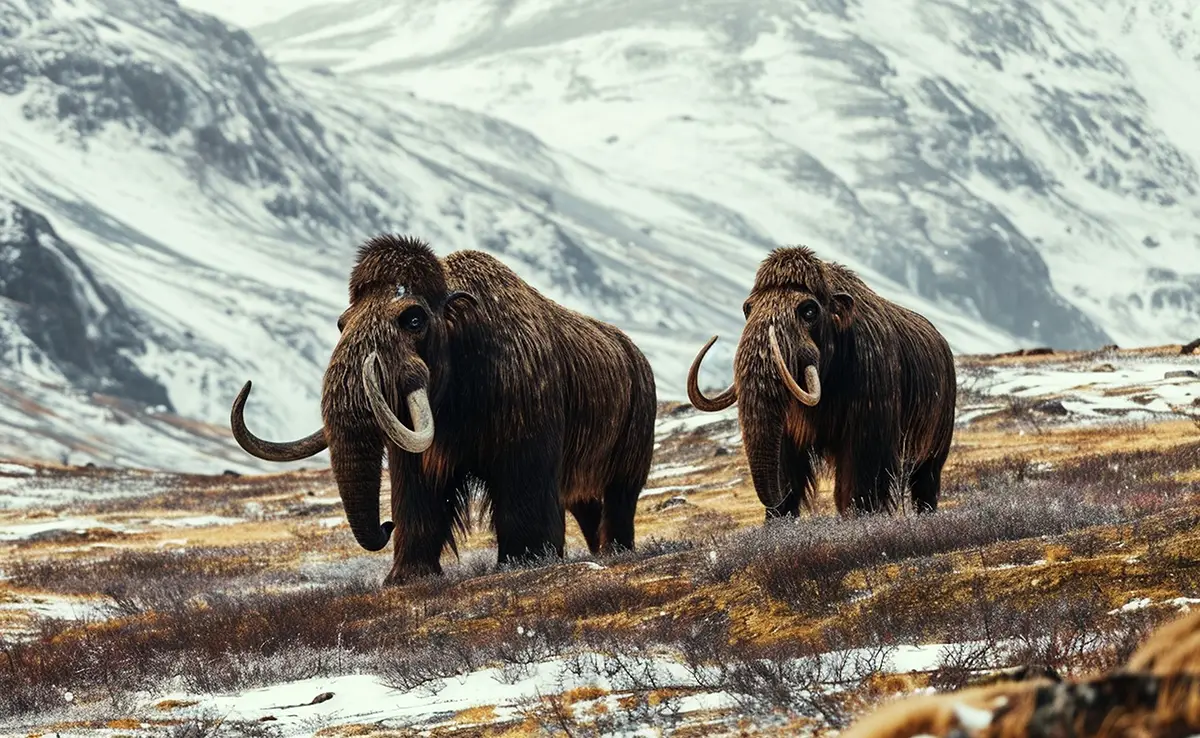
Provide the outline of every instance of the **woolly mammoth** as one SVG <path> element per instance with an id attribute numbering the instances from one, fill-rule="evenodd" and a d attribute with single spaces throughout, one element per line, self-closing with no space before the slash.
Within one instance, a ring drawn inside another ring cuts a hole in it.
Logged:
<path id="1" fill-rule="evenodd" d="M 250 454 L 269 461 L 296 461 L 329 449 L 332 469 L 353 535 L 362 548 L 376 552 L 394 538 L 394 563 L 385 582 L 398 583 L 412 576 L 441 573 L 440 556 L 446 546 L 455 551 L 455 529 L 465 528 L 469 485 L 482 484 L 503 563 L 551 552 L 563 555 L 566 511 L 572 512 L 593 554 L 634 547 L 634 508 L 650 467 L 656 406 L 654 377 L 646 358 L 622 331 L 558 305 L 539 293 L 499 261 L 481 251 L 458 251 L 441 260 L 418 239 L 383 235 L 368 241 L 360 250 L 349 280 L 349 306 L 338 321 L 341 335 L 324 376 L 322 403 L 323 427 L 307 437 L 290 443 L 265 442 L 250 433 L 242 416 L 251 385 L 248 381 L 232 405 L 231 424 L 237 442 Z M 392 522 L 380 523 L 381 462 L 385 448 L 390 476 Z"/>
<path id="2" fill-rule="evenodd" d="M 733 385 L 716 397 L 706 397 L 698 387 L 698 368 L 717 337 L 712 337 L 695 358 L 688 376 L 688 397 L 699 411 L 718 411 L 736 404 L 755 491 L 770 517 L 798 513 L 801 503 L 809 507 L 815 484 L 815 462 L 826 458 L 835 469 L 835 500 L 838 512 L 891 510 L 898 501 L 893 492 L 907 490 L 917 511 L 937 509 L 941 471 L 951 447 L 956 394 L 955 367 L 948 343 L 926 318 L 880 297 L 846 267 L 822 261 L 804 246 L 775 249 L 759 267 L 752 290 L 742 309 L 747 321 L 735 353 Z"/>

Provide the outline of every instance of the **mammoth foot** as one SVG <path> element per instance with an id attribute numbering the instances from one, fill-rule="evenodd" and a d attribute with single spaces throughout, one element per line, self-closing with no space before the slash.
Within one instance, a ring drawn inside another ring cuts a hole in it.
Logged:
<path id="1" fill-rule="evenodd" d="M 384 587 L 399 586 L 410 583 L 415 580 L 432 576 L 441 576 L 443 572 L 440 564 L 412 563 L 407 563 L 396 562 L 382 582 Z"/>

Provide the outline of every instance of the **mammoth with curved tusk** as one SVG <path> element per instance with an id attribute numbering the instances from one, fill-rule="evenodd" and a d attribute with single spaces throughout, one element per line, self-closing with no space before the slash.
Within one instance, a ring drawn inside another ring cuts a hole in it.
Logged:
<path id="1" fill-rule="evenodd" d="M 733 385 L 715 397 L 704 396 L 697 383 L 700 364 L 718 337 L 711 338 L 694 359 L 688 378 L 688 398 L 700 411 L 715 412 L 736 404 L 753 483 L 768 518 L 798 514 L 801 505 L 810 506 L 815 483 L 815 463 L 826 458 L 835 468 L 835 502 L 839 513 L 892 510 L 898 502 L 894 493 L 906 489 L 917 511 L 933 511 L 938 505 L 941 472 L 951 446 L 956 396 L 956 377 L 952 353 L 946 340 L 926 318 L 879 296 L 846 266 L 821 260 L 807 247 L 776 248 L 759 267 L 753 289 L 742 308 L 747 322 L 735 352 Z"/>
<path id="2" fill-rule="evenodd" d="M 564 550 L 566 510 L 573 514 L 593 554 L 634 548 L 634 509 L 650 468 L 656 407 L 654 375 L 643 353 L 617 328 L 567 309 L 544 297 L 499 261 L 483 252 L 462 250 L 439 259 L 426 243 L 413 238 L 381 235 L 361 247 L 349 281 L 349 306 L 337 323 L 342 334 L 325 373 L 322 398 L 323 428 L 291 444 L 262 441 L 249 432 L 242 416 L 251 385 L 248 381 L 234 402 L 230 421 L 236 441 L 250 454 L 270 461 L 295 461 L 329 448 L 332 469 L 353 535 L 365 550 L 382 550 L 394 533 L 394 562 L 385 582 L 394 585 L 414 576 L 441 573 L 440 557 L 446 547 L 456 551 L 455 529 L 465 530 L 470 486 L 481 483 L 490 509 L 501 563 Z M 381 460 L 386 449 L 390 477 L 392 522 L 379 523 Z"/>

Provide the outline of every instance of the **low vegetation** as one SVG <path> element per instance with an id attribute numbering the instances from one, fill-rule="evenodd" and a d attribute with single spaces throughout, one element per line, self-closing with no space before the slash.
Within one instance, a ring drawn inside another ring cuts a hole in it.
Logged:
<path id="1" fill-rule="evenodd" d="M 639 510 L 639 550 L 607 559 L 592 559 L 576 535 L 567 559 L 497 570 L 487 533 L 477 529 L 443 577 L 380 589 L 388 558 L 358 551 L 346 530 L 313 518 L 340 515 L 340 507 L 317 504 L 329 496 L 329 483 L 319 471 L 263 478 L 189 478 L 164 491 L 137 499 L 74 502 L 67 512 L 127 521 L 178 512 L 241 516 L 242 524 L 180 532 L 147 526 L 100 541 L 74 538 L 13 542 L 4 554 L 7 596 L 86 596 L 104 607 L 83 619 L 42 619 L 4 639 L 0 670 L 0 713 L 14 728 L 43 730 L 48 717 L 98 727 L 132 716 L 225 733 L 271 734 L 271 722 L 207 724 L 187 711 L 196 697 L 156 711 L 145 695 L 208 695 L 321 676 L 370 673 L 397 690 L 436 695 L 462 675 L 492 668 L 497 684 L 517 684 L 536 675 L 540 693 L 514 706 L 473 706 L 426 727 L 433 735 L 601 734 L 648 723 L 682 735 L 732 732 L 752 724 L 758 732 L 836 731 L 895 693 L 962 687 L 997 669 L 1035 665 L 1065 676 L 1095 674 L 1123 663 L 1150 630 L 1200 596 L 1200 438 L 1188 419 L 1092 428 L 1058 424 L 1021 434 L 993 420 L 959 428 L 938 514 L 838 519 L 831 514 L 827 479 L 812 515 L 765 525 L 728 422 L 672 432 L 660 439 L 656 469 Z M 344 724 L 322 727 L 322 735 L 362 735 L 378 729 Z M 687 418 L 687 413 L 665 405 L 661 418 Z M 188 539 L 186 546 L 164 546 L 174 536 Z"/>

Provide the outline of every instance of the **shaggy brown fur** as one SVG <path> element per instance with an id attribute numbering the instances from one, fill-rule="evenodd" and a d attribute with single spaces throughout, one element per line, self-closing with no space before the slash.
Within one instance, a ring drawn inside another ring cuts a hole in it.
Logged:
<path id="1" fill-rule="evenodd" d="M 841 734 L 842 738 L 914 738 L 919 735 L 952 738 L 1131 738 L 1184 738 L 1200 732 L 1200 678 L 1190 675 L 1115 674 L 1079 683 L 1020 682 L 994 685 L 945 694 L 917 696 L 896 701 L 861 719 Z"/>
<path id="2" fill-rule="evenodd" d="M 1200 610 L 1177 618 L 1156 630 L 1131 656 L 1124 669 L 1133 672 L 1143 672 L 1161 675 L 1180 673 L 1200 674 Z"/>
<path id="3" fill-rule="evenodd" d="M 969 680 L 967 687 L 979 687 L 1002 683 L 1012 683 L 1034 681 L 1040 681 L 1063 682 L 1062 677 L 1050 666 L 1032 664 L 995 670 Z"/>
<path id="4" fill-rule="evenodd" d="M 421 240 L 381 235 L 363 245 L 350 278 L 350 305 L 338 322 L 343 332 L 325 376 L 322 407 L 332 466 L 354 535 L 362 547 L 375 551 L 387 544 L 392 523 L 379 524 L 380 461 L 386 446 L 392 489 L 395 561 L 386 582 L 398 583 L 413 575 L 440 573 L 440 555 L 447 546 L 456 551 L 454 529 L 465 529 L 469 485 L 481 484 L 490 507 L 501 563 L 549 553 L 563 555 L 566 511 L 571 511 L 593 553 L 633 547 L 635 505 L 650 468 L 656 407 L 654 376 L 647 360 L 623 331 L 567 309 L 544 297 L 496 259 L 479 251 L 458 251 L 440 260 Z M 433 413 L 433 444 L 422 453 L 406 453 L 379 429 L 364 390 L 363 363 L 374 350 L 385 368 L 383 383 L 391 411 L 410 429 L 414 424 L 403 398 L 424 387 Z M 249 438 L 243 448 L 263 450 Z"/>
<path id="5" fill-rule="evenodd" d="M 1048 681 L 1010 682 L 964 689 L 953 693 L 922 695 L 898 699 L 865 716 L 839 734 L 840 738 L 913 738 L 917 736 L 951 736 L 954 731 L 963 727 L 962 717 L 989 715 L 1009 704 L 1019 696 L 1032 694 L 1040 686 L 1049 685 Z"/>
<path id="6" fill-rule="evenodd" d="M 753 289 L 743 308 L 747 321 L 735 354 L 733 387 L 711 401 L 700 393 L 696 379 L 699 364 L 714 339 L 697 356 L 689 376 L 689 398 L 701 410 L 716 410 L 736 402 L 755 489 L 769 517 L 797 514 L 801 505 L 810 506 L 816 477 L 815 463 L 825 458 L 836 468 L 835 501 L 839 512 L 892 510 L 899 501 L 894 493 L 908 492 L 917 511 L 937 509 L 941 474 L 952 440 L 956 387 L 954 360 L 946 340 L 926 318 L 879 296 L 845 266 L 822 261 L 807 247 L 776 248 L 759 268 Z M 790 393 L 773 361 L 768 335 L 772 325 L 790 375 L 804 388 L 806 366 L 816 366 L 822 394 L 814 407 L 803 404 Z"/>

